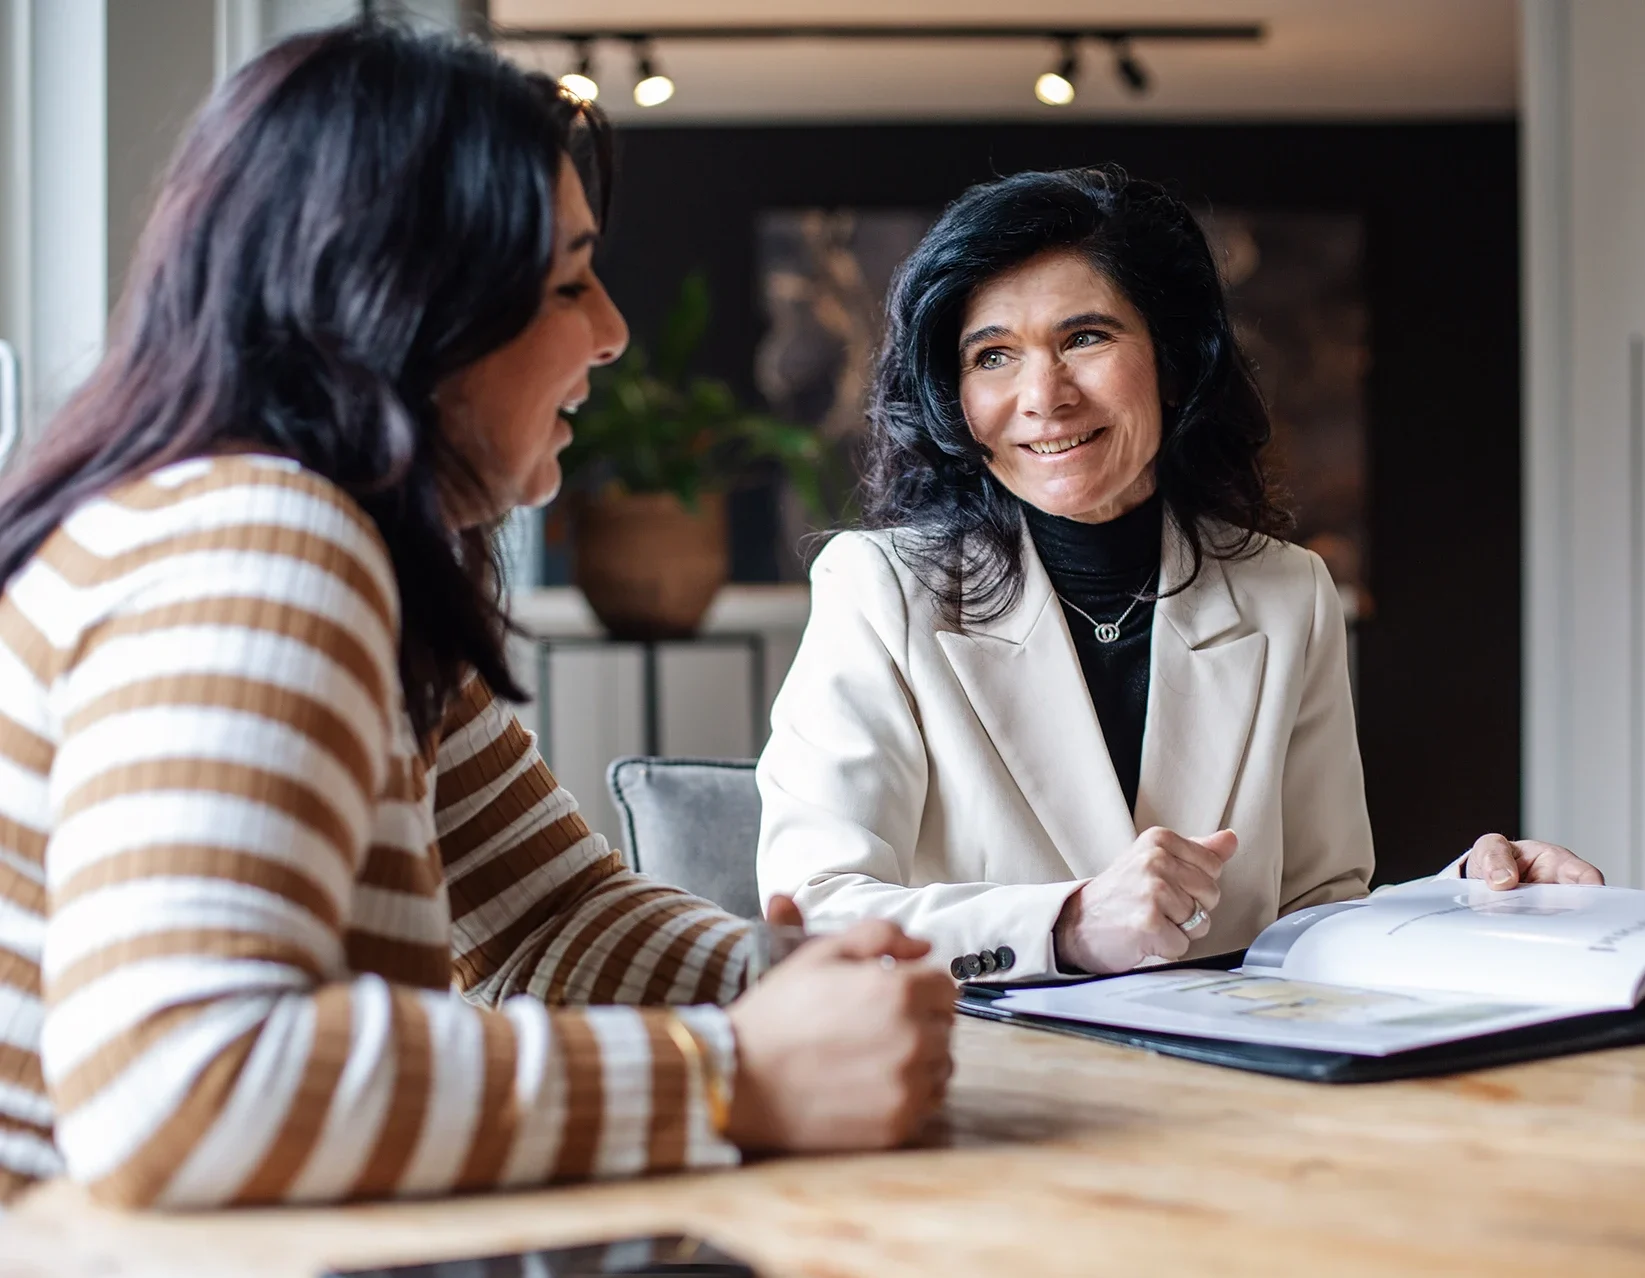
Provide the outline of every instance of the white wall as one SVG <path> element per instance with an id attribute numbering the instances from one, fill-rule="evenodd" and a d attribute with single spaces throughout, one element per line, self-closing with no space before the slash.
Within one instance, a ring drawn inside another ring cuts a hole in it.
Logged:
<path id="1" fill-rule="evenodd" d="M 25 429 L 36 432 L 93 366 L 102 348 L 107 315 L 119 289 L 135 239 L 148 213 L 157 179 L 187 118 L 210 90 L 214 76 L 214 0 L 0 0 L 0 303 L 0 334 L 17 346 L 23 365 Z"/>
<path id="2" fill-rule="evenodd" d="M 0 0 L 0 338 L 20 347 L 25 344 L 27 327 L 28 267 L 28 217 L 24 194 L 29 188 L 29 130 L 28 91 L 29 7 L 18 0 Z"/>
<path id="3" fill-rule="evenodd" d="M 107 185 L 105 0 L 0 0 L 0 28 L 4 33 L 0 157 L 0 335 L 13 343 L 22 361 L 24 429 L 31 430 L 50 413 L 93 364 L 100 350 L 107 299 L 106 193 Z"/>
<path id="4" fill-rule="evenodd" d="M 241 20 L 254 34 L 258 48 L 296 32 L 347 20 L 363 12 L 361 0 L 218 0 L 251 12 L 250 21 Z M 465 0 L 376 0 L 375 11 L 397 14 L 414 23 L 435 28 L 456 29 L 466 6 Z"/>
<path id="5" fill-rule="evenodd" d="M 117 301 L 137 239 L 151 211 L 158 182 L 183 131 L 215 83 L 215 0 L 116 0 L 106 10 L 107 70 L 107 246 L 108 298 L 111 306 Z"/>
<path id="6" fill-rule="evenodd" d="M 362 12 L 361 0 L 213 0 L 216 11 L 217 72 L 220 79 L 271 43 L 296 32 L 350 19 Z M 436 28 L 457 29 L 472 23 L 484 10 L 484 0 L 378 0 L 377 9 L 384 12 L 394 11 L 417 23 Z"/>
<path id="7" fill-rule="evenodd" d="M 1640 0 L 1523 0 L 1523 144 L 1525 395 L 1526 833 L 1567 842 L 1603 868 L 1612 882 L 1645 886 L 1645 436 L 1640 382 L 1645 351 L 1645 18 Z"/>

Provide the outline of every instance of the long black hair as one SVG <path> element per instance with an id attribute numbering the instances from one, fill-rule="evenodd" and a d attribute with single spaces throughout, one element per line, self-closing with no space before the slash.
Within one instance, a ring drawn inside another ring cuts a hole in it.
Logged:
<path id="1" fill-rule="evenodd" d="M 1231 559 L 1249 553 L 1262 536 L 1283 536 L 1292 524 L 1273 496 L 1260 457 L 1272 434 L 1268 413 L 1230 325 L 1222 283 L 1204 236 L 1187 206 L 1158 184 L 1132 178 L 1116 166 L 1019 174 L 972 188 L 951 204 L 898 271 L 889 299 L 886 334 L 872 386 L 864 513 L 867 526 L 904 530 L 895 544 L 939 602 L 947 622 L 958 627 L 998 617 L 1015 605 L 1022 589 L 1022 505 L 987 469 L 990 453 L 971 435 L 959 399 L 958 339 L 963 307 L 979 286 L 1048 250 L 1076 251 L 1123 293 L 1146 321 L 1155 352 L 1163 419 L 1155 479 L 1165 506 L 1185 536 L 1193 564 L 1182 590 L 1199 572 L 1206 555 Z M 1214 536 L 1211 520 L 1233 531 Z"/>
<path id="2" fill-rule="evenodd" d="M 523 697 L 506 665 L 498 564 L 490 527 L 454 533 L 442 517 L 455 493 L 477 496 L 479 481 L 442 434 L 433 394 L 443 379 L 517 337 L 537 313 L 552 257 L 554 194 L 562 156 L 570 155 L 602 220 L 610 189 L 610 136 L 598 115 L 546 78 L 515 69 L 481 45 L 365 21 L 291 38 L 244 67 L 206 104 L 167 171 L 98 367 L 0 490 L 0 590 L 72 510 L 91 498 L 179 459 L 245 448 L 288 456 L 336 484 L 368 512 L 387 546 L 401 593 L 400 674 L 418 734 L 430 732 L 467 669 L 477 670 L 501 696 Z"/>

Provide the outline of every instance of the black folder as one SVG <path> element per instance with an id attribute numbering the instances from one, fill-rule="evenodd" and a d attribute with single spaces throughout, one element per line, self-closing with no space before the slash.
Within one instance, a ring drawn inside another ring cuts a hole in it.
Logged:
<path id="1" fill-rule="evenodd" d="M 980 982 L 962 983 L 957 1009 L 964 1015 L 1131 1047 L 1162 1055 L 1304 1081 L 1324 1083 L 1361 1083 L 1443 1075 L 1574 1053 L 1645 1043 L 1645 1007 L 1587 1014 L 1382 1056 L 1267 1045 L 1108 1026 L 1009 1011 L 996 1005 L 999 997 L 1013 989 L 1077 983 L 1062 979 L 1009 985 Z M 1244 960 L 1243 951 L 1175 964 L 1160 965 L 1149 970 L 1198 969 L 1232 970 Z"/>

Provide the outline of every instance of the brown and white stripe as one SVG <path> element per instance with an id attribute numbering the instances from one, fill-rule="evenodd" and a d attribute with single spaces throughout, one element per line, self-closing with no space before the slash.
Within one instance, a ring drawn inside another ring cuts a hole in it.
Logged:
<path id="1" fill-rule="evenodd" d="M 76 511 L 0 596 L 0 1194 L 64 1171 L 120 1204 L 196 1205 L 438 1192 L 733 1162 L 737 1154 L 711 1129 L 704 1082 L 675 1044 L 665 1018 L 682 1017 L 719 1070 L 734 1069 L 734 1042 L 722 1010 L 744 982 L 748 926 L 700 900 L 632 874 L 551 777 L 519 721 L 474 678 L 450 710 L 431 764 L 419 750 L 404 712 L 396 665 L 398 592 L 385 550 L 368 520 L 331 484 L 280 459 L 235 456 L 180 464 Z"/>

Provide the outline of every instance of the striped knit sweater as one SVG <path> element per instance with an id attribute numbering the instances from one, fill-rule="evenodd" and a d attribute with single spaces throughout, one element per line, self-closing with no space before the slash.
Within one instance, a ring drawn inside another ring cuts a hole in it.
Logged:
<path id="1" fill-rule="evenodd" d="M 744 981 L 748 927 L 704 902 L 630 873 L 600 835 L 592 835 L 512 714 L 475 678 L 450 709 L 436 749 L 418 750 L 397 678 L 397 584 L 371 522 L 327 481 L 276 458 L 234 457 L 179 464 L 75 511 L 0 596 L 0 1193 L 64 1171 L 118 1204 L 198 1205 L 413 1194 L 728 1163 L 737 1153 L 712 1130 L 703 1067 L 734 1070 L 734 1043 L 724 1011 L 708 1005 L 730 1001 Z"/>

